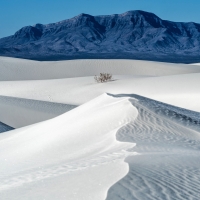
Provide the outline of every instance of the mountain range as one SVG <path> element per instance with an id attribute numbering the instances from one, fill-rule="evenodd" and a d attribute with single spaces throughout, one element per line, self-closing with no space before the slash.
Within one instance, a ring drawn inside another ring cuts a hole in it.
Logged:
<path id="1" fill-rule="evenodd" d="M 73 18 L 58 22 L 45 25 L 39 24 L 24 27 L 17 31 L 14 35 L 6 37 L 0 39 L 0 56 L 6 56 L 24 58 L 36 60 L 55 60 L 89 58 L 103 58 L 112 59 L 110 58 L 152 60 L 172 62 L 190 63 L 191 62 L 200 62 L 200 24 L 192 22 L 185 23 L 181 22 L 175 22 L 164 20 L 152 13 L 136 10 L 138 11 L 131 11 L 121 14 L 94 16 L 87 14 L 81 14 Z"/>

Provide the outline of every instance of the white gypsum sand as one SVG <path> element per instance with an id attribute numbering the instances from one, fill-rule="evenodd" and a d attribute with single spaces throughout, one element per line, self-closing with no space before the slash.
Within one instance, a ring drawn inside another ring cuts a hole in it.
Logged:
<path id="1" fill-rule="evenodd" d="M 71 105 L 80 105 L 106 92 L 116 94 L 123 93 L 138 94 L 174 105 L 193 110 L 200 111 L 200 107 L 198 103 L 200 97 L 198 87 L 200 72 L 200 66 L 154 62 L 129 60 L 75 60 L 51 62 L 45 62 L 31 61 L 23 59 L 0 57 L 0 75 L 4 81 L 1 81 L 0 88 L 0 95 L 54 102 L 63 103 Z M 113 73 L 113 81 L 101 84 L 95 83 L 93 75 L 98 74 L 103 71 Z"/>
<path id="2" fill-rule="evenodd" d="M 0 81 L 28 80 L 38 80 L 55 79 L 66 78 L 79 77 L 92 76 L 97 75 L 102 72 L 111 73 L 117 75 L 152 76 L 162 76 L 180 74 L 184 74 L 200 72 L 200 68 L 199 66 L 183 64 L 175 64 L 159 62 L 147 61 L 134 60 L 116 59 L 90 59 L 78 60 L 56 61 L 47 62 L 45 61 L 42 62 L 23 59 L 4 57 L 0 57 Z"/>
<path id="3" fill-rule="evenodd" d="M 116 130 L 133 120 L 137 117 L 137 110 L 132 106 L 127 97 L 116 99 L 105 94 L 97 98 L 56 118 L 43 122 L 5 133 L 0 135 L 0 160 L 1 164 L 0 171 L 1 181 L 0 185 L 1 199 L 11 199 L 17 196 L 18 199 L 37 199 L 41 197 L 41 188 L 43 188 L 43 198 L 48 199 L 98 199 L 100 200 L 105 198 L 107 189 L 126 174 L 128 170 L 128 166 L 123 161 L 125 157 L 134 153 L 125 151 L 135 145 L 131 143 L 116 142 Z M 114 173 L 112 169 L 117 169 Z"/>
<path id="4" fill-rule="evenodd" d="M 1 162 L 0 171 L 1 180 L 0 193 L 3 199 L 51 199 L 108 199 L 112 200 L 125 199 L 160 199 L 164 200 L 170 199 L 199 200 L 200 181 L 199 160 L 200 138 L 199 130 L 200 94 L 199 86 L 200 82 L 200 66 L 129 60 L 77 60 L 53 62 L 41 62 L 12 58 L 0 57 L 0 120 L 7 124 L 12 124 L 16 127 L 25 127 L 0 134 L 0 158 Z M 101 72 L 108 72 L 113 74 L 113 81 L 105 83 L 96 83 L 93 78 Z M 175 107 L 150 100 L 152 99 L 173 105 Z M 185 110 L 177 107 L 186 108 L 193 111 Z M 71 110 L 75 106 L 80 106 Z M 69 111 L 62 115 L 64 111 Z M 37 122 L 41 123 L 29 125 Z M 147 99 L 140 96 L 151 98 Z"/>
<path id="5" fill-rule="evenodd" d="M 166 103 L 196 111 L 200 111 L 200 106 L 199 102 L 200 98 L 199 87 L 200 73 L 191 73 L 193 74 L 171 75 L 173 76 L 148 77 L 126 76 L 119 76 L 113 75 L 114 81 L 109 82 L 105 83 L 96 83 L 93 77 L 85 77 L 62 79 L 58 79 L 39 81 L 9 81 L 1 82 L 0 87 L 0 95 L 11 96 L 22 98 L 39 100 L 46 101 L 63 103 L 71 105 L 80 105 L 104 93 L 123 94 L 121 93 L 132 94 L 137 94 L 158 100 Z"/>
<path id="6" fill-rule="evenodd" d="M 64 113 L 76 107 L 76 106 L 72 105 L 57 103 L 45 101 L 41 101 L 29 99 L 12 97 L 6 96 L 0 96 L 0 116 L 1 122 L 2 122 L 14 128 L 18 128 L 29 125 L 55 117 Z"/>
<path id="7" fill-rule="evenodd" d="M 199 189 L 200 191 L 200 170 L 199 166 L 200 148 L 200 113 L 193 112 L 175 107 L 134 95 L 131 95 L 138 100 L 130 99 L 134 107 L 136 107 L 138 111 L 138 115 L 137 119 L 120 129 L 117 134 L 117 140 L 124 142 L 131 141 L 137 144 L 134 150 L 140 154 L 136 157 L 130 157 L 125 160 L 129 165 L 129 173 L 117 183 L 111 187 L 108 193 L 107 200 L 112 199 L 119 200 L 124 199 L 128 200 L 137 199 L 160 199 L 164 200 L 171 199 L 193 199 L 198 200 L 200 197 Z"/>

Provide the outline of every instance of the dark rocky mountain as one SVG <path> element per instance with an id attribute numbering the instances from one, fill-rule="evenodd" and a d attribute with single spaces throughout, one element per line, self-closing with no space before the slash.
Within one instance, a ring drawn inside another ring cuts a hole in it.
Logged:
<path id="1" fill-rule="evenodd" d="M 174 22 L 163 20 L 154 14 L 142 11 L 130 11 L 125 13 L 105 16 L 93 16 L 86 14 L 81 14 L 73 18 L 59 22 L 45 25 L 41 24 L 37 24 L 33 26 L 28 26 L 24 27 L 11 36 L 0 39 L 0 56 L 6 56 L 17 57 L 41 60 L 58 60 L 67 59 L 90 58 L 121 58 L 136 59 L 153 60 L 173 62 L 182 62 L 186 63 L 195 62 L 200 62 L 200 24 L 190 22 L 188 23 Z"/>

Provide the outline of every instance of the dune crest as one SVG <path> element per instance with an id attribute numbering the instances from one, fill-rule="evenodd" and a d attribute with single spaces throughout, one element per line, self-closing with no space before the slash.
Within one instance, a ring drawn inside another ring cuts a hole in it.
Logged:
<path id="1" fill-rule="evenodd" d="M 110 200 L 154 199 L 199 200 L 200 182 L 199 160 L 200 138 L 200 65 L 173 64 L 132 60 L 73 60 L 53 62 L 41 62 L 12 58 L 0 57 L 0 175 L 1 179 L 0 186 L 0 198 L 9 200 L 16 199 L 25 200 L 30 199 L 61 200 L 72 199 L 101 200 L 106 198 Z M 113 80 L 102 84 L 95 82 L 94 76 L 102 72 L 113 74 Z"/>
<path id="2" fill-rule="evenodd" d="M 46 199 L 104 199 L 106 196 L 106 192 L 110 186 L 116 182 L 128 172 L 128 167 L 123 161 L 127 156 L 136 154 L 133 152 L 127 152 L 127 149 L 134 147 L 134 143 L 124 143 L 116 141 L 116 131 L 124 125 L 134 120 L 137 116 L 137 110 L 132 106 L 127 97 L 123 98 L 114 98 L 104 94 L 99 97 L 83 105 L 53 119 L 33 125 L 11 131 L 0 135 L 0 158 L 1 166 L 0 170 L 1 182 L 0 186 L 1 196 L 4 199 L 10 199 L 14 196 L 22 200 L 29 198 L 35 199 L 40 197 L 40 189 L 43 188 L 43 193 Z M 113 168 L 117 170 L 113 173 Z"/>

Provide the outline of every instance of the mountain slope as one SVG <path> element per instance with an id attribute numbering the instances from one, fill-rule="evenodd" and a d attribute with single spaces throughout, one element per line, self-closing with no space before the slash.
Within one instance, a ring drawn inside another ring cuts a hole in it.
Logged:
<path id="1" fill-rule="evenodd" d="M 45 25 L 39 24 L 24 27 L 11 36 L 0 39 L 0 55 L 27 58 L 41 60 L 53 60 L 77 58 L 131 58 L 166 61 L 181 62 L 200 62 L 200 24 L 189 22 L 191 23 L 172 22 L 160 19 L 159 17 L 152 13 L 141 11 L 130 11 L 125 13 L 105 16 L 93 16 L 86 14 L 81 14 L 73 18 L 59 22 Z"/>

